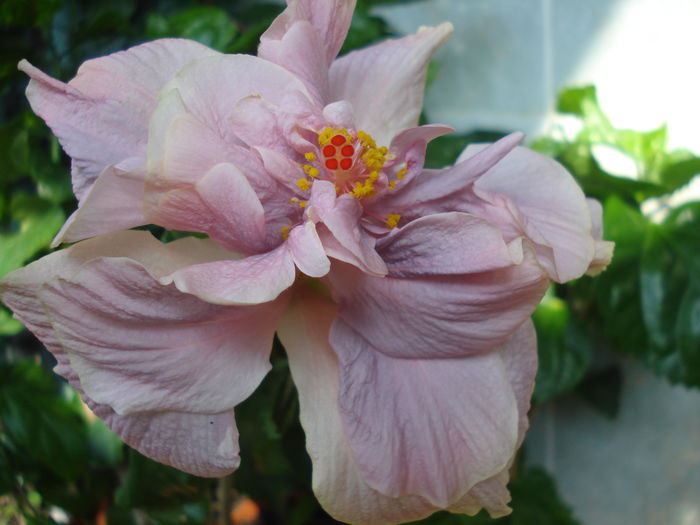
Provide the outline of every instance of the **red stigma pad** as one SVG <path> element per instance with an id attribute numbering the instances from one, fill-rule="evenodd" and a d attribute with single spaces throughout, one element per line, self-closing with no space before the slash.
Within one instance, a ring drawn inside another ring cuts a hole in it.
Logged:
<path id="1" fill-rule="evenodd" d="M 338 169 L 338 160 L 334 158 L 325 161 L 325 165 L 327 169 L 334 170 Z"/>
<path id="2" fill-rule="evenodd" d="M 340 135 L 336 135 L 331 139 L 331 143 L 336 146 L 340 146 L 346 142 L 346 138 L 344 136 Z"/>
<path id="3" fill-rule="evenodd" d="M 340 167 L 344 170 L 349 170 L 352 166 L 353 163 L 351 159 L 347 158 L 345 158 L 340 161 Z"/>
<path id="4" fill-rule="evenodd" d="M 342 155 L 346 157 L 351 157 L 355 152 L 354 147 L 351 145 L 345 145 L 341 150 Z"/>
<path id="5" fill-rule="evenodd" d="M 336 155 L 336 149 L 333 145 L 328 145 L 323 148 L 323 155 L 326 157 L 332 157 Z"/>

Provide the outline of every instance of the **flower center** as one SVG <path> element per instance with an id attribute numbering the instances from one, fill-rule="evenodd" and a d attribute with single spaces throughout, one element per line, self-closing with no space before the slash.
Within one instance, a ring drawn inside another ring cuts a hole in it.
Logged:
<path id="1" fill-rule="evenodd" d="M 376 184 L 380 177 L 380 172 L 387 159 L 387 147 L 377 147 L 373 138 L 367 133 L 360 130 L 354 133 L 342 128 L 325 128 L 318 136 L 318 152 L 307 152 L 304 157 L 310 162 L 302 167 L 306 176 L 297 180 L 297 186 L 303 191 L 310 189 L 312 179 L 317 178 L 333 182 L 338 194 L 349 193 L 359 199 L 369 197 L 375 194 L 377 190 Z"/>

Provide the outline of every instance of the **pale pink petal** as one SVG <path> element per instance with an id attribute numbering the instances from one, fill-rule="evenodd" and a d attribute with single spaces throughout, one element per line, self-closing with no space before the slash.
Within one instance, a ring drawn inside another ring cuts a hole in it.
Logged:
<path id="1" fill-rule="evenodd" d="M 330 262 L 325 253 L 324 248 L 320 240 L 313 222 L 308 221 L 303 225 L 299 225 L 291 230 L 287 244 L 296 265 L 303 273 L 311 277 L 319 278 L 325 276 L 330 269 Z"/>
<path id="2" fill-rule="evenodd" d="M 550 283 L 542 269 L 538 266 L 530 249 L 525 246 L 522 263 L 497 269 L 459 275 L 428 275 L 410 278 L 396 278 L 390 275 L 382 278 L 370 276 L 346 264 L 334 264 L 328 276 L 335 298 L 340 305 L 340 318 L 371 341 L 375 348 L 389 356 L 404 358 L 455 357 L 470 355 L 490 349 L 502 342 L 531 315 Z M 473 260 L 480 266 L 483 262 L 478 257 Z"/>
<path id="3" fill-rule="evenodd" d="M 191 60 L 218 53 L 200 44 L 186 40 L 164 39 L 145 44 L 118 53 L 84 62 L 74 79 L 66 84 L 51 78 L 23 60 L 18 66 L 32 78 L 27 89 L 27 95 L 34 111 L 45 120 L 72 159 L 73 183 L 75 195 L 81 200 L 98 175 L 109 165 L 117 164 L 129 157 L 145 157 L 149 118 L 156 102 L 155 97 L 162 87 L 181 68 Z"/>
<path id="4" fill-rule="evenodd" d="M 322 106 L 328 97 L 328 64 L 324 55 L 325 50 L 320 40 L 320 36 L 310 22 L 305 20 L 298 20 L 292 24 L 280 40 L 268 39 L 263 34 L 258 52 L 259 56 L 284 67 L 304 82 L 313 100 L 318 104 Z"/>
<path id="5" fill-rule="evenodd" d="M 290 91 L 296 91 L 309 97 L 308 91 L 302 82 L 294 75 L 282 67 L 257 57 L 246 55 L 221 55 L 192 61 L 180 71 L 166 87 L 168 89 L 177 89 L 187 110 L 228 143 L 237 143 L 236 138 L 228 123 L 228 119 L 241 99 L 254 95 L 259 96 L 276 106 L 281 105 L 287 98 Z"/>
<path id="6" fill-rule="evenodd" d="M 354 106 L 357 127 L 370 133 L 379 145 L 388 145 L 393 137 L 402 130 L 416 126 L 422 109 L 426 69 L 430 59 L 439 46 L 449 37 L 452 31 L 452 25 L 448 23 L 434 28 L 422 28 L 417 34 L 399 39 L 386 41 L 368 48 L 352 52 L 335 61 L 330 68 L 330 101 L 347 100 Z"/>
<path id="7" fill-rule="evenodd" d="M 441 125 L 425 125 L 419 127 L 409 128 L 402 131 L 392 139 L 389 151 L 396 159 L 396 161 L 387 163 L 386 167 L 393 165 L 398 162 L 398 167 L 406 170 L 405 175 L 398 184 L 406 184 L 423 170 L 427 144 L 434 139 L 454 131 L 452 127 Z"/>
<path id="8" fill-rule="evenodd" d="M 142 167 L 127 172 L 115 166 L 108 166 L 89 189 L 85 195 L 79 208 L 72 214 L 54 239 L 51 246 L 55 247 L 64 242 L 74 242 L 95 236 L 144 225 L 148 222 L 143 215 L 144 183 L 145 173 Z"/>
<path id="9" fill-rule="evenodd" d="M 278 152 L 290 157 L 297 153 L 288 143 L 286 135 L 279 120 L 279 109 L 259 96 L 250 96 L 240 100 L 236 105 L 228 120 L 236 136 L 250 147 L 260 147 Z"/>
<path id="10" fill-rule="evenodd" d="M 304 295 L 294 302 L 285 314 L 278 328 L 278 334 L 288 354 L 291 372 L 299 394 L 300 417 L 306 436 L 306 446 L 313 465 L 313 491 L 324 509 L 336 519 L 343 522 L 366 525 L 385 525 L 421 519 L 439 510 L 419 496 L 408 496 L 393 498 L 378 492 L 369 486 L 358 469 L 348 443 L 338 404 L 339 380 L 339 369 L 338 360 L 329 344 L 329 329 L 335 314 L 335 304 L 311 295 Z"/>
<path id="11" fill-rule="evenodd" d="M 563 282 L 579 277 L 585 273 L 594 257 L 595 250 L 590 213 L 584 194 L 571 175 L 558 162 L 528 149 L 519 147 L 514 149 L 475 182 L 474 193 L 497 208 L 509 207 L 508 202 L 504 203 L 503 198 L 511 201 L 515 208 L 511 213 L 524 233 L 546 249 L 538 251 L 540 262 L 548 271 L 553 280 Z M 465 154 L 479 151 L 479 146 L 472 146 Z"/>
<path id="12" fill-rule="evenodd" d="M 378 351 L 365 337 L 341 321 L 336 321 L 331 330 L 331 344 L 340 360 L 340 381 L 339 404 L 349 441 L 359 468 L 370 486 L 389 496 L 421 495 L 437 507 L 445 507 L 456 501 L 477 483 L 493 476 L 505 468 L 513 454 L 517 439 L 518 414 L 515 397 L 499 354 L 494 352 L 456 359 L 408 359 L 392 358 Z"/>
<path id="13" fill-rule="evenodd" d="M 522 259 L 522 254 L 512 253 L 504 241 L 500 232 L 495 226 L 484 220 L 472 215 L 456 212 L 424 216 L 409 223 L 394 234 L 381 240 L 378 247 L 392 277 L 406 277 L 465 274 L 482 272 L 500 269 L 519 263 Z"/>
<path id="14" fill-rule="evenodd" d="M 209 303 L 227 305 L 247 305 L 265 303 L 275 299 L 294 283 L 295 275 L 294 259 L 285 243 L 267 253 L 255 255 L 238 260 L 219 261 L 189 266 L 178 270 L 161 280 L 162 283 L 174 282 L 180 291 L 192 294 Z"/>
<path id="15" fill-rule="evenodd" d="M 269 369 L 268 357 L 277 317 L 283 304 L 274 303 L 260 307 L 222 307 L 206 303 L 190 295 L 183 294 L 171 286 L 162 286 L 139 261 L 125 257 L 105 257 L 93 250 L 93 257 L 85 262 L 69 249 L 68 253 L 58 252 L 8 276 L 3 283 L 3 299 L 21 317 L 25 309 L 41 308 L 55 336 L 69 356 L 70 364 L 80 378 L 83 389 L 94 402 L 108 405 L 121 415 L 146 411 L 221 412 L 229 409 L 249 396 Z M 164 254 L 169 251 L 165 246 L 161 250 Z M 48 269 L 53 273 L 46 280 Z"/>
<path id="16" fill-rule="evenodd" d="M 312 186 L 308 212 L 313 220 L 320 220 L 331 235 L 331 242 L 327 244 L 324 242 L 324 246 L 329 256 L 341 259 L 356 265 L 372 275 L 386 275 L 386 266 L 375 250 L 375 239 L 360 228 L 359 221 L 362 215 L 362 208 L 357 199 L 349 195 L 343 195 L 336 199 L 334 185 L 328 181 L 316 180 Z M 336 243 L 342 250 L 335 252 Z M 328 237 L 319 233 L 324 241 Z"/>
<path id="17" fill-rule="evenodd" d="M 197 475 L 220 476 L 236 468 L 239 462 L 236 431 L 231 408 L 250 394 L 269 368 L 268 357 L 276 322 L 285 304 L 279 302 L 257 307 L 226 307 L 211 305 L 156 282 L 155 277 L 185 265 L 224 255 L 218 247 L 207 240 L 185 239 L 164 246 L 146 232 L 120 232 L 85 241 L 48 256 L 8 275 L 0 285 L 1 298 L 58 359 L 56 371 L 68 379 L 98 415 L 125 441 L 152 458 Z"/>
<path id="18" fill-rule="evenodd" d="M 340 50 L 351 22 L 355 6 L 355 0 L 288 0 L 288 6 L 273 22 L 261 37 L 259 56 L 268 60 L 273 60 L 277 57 L 275 53 L 268 53 L 272 43 L 282 41 L 298 22 L 308 22 L 316 35 L 324 65 L 328 67 Z M 291 55 L 288 59 L 294 63 L 304 62 L 308 57 Z"/>
<path id="19" fill-rule="evenodd" d="M 487 145 L 472 156 L 458 161 L 454 166 L 440 170 L 426 170 L 392 192 L 386 193 L 373 205 L 390 209 L 395 213 L 400 213 L 405 218 L 410 219 L 432 213 L 447 211 L 470 211 L 466 206 L 472 193 L 470 188 L 472 184 L 519 144 L 523 137 L 523 133 L 513 133 L 492 144 Z"/>
<path id="20" fill-rule="evenodd" d="M 158 200 L 150 202 L 149 217 L 152 222 L 170 229 L 204 232 L 221 245 L 232 251 L 243 254 L 258 253 L 266 248 L 266 231 L 263 207 L 255 192 L 243 174 L 233 164 L 221 163 L 213 167 L 195 184 L 157 194 Z"/>
<path id="21" fill-rule="evenodd" d="M 529 425 L 528 418 L 528 413 L 537 370 L 537 344 L 535 330 L 531 321 L 527 320 L 506 342 L 501 345 L 499 352 L 515 395 L 518 408 L 518 439 L 516 445 L 516 450 L 521 445 Z M 452 506 L 451 511 L 475 514 L 483 507 L 488 511 L 492 518 L 496 518 L 509 514 L 512 510 L 507 506 L 511 498 L 507 488 L 510 467 L 516 456 L 513 456 L 507 467 L 500 473 L 474 486 L 466 496 Z"/>

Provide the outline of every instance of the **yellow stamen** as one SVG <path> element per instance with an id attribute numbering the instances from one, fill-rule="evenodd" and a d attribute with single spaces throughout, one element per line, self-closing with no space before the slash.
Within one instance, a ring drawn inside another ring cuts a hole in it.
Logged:
<path id="1" fill-rule="evenodd" d="M 297 186 L 303 191 L 306 191 L 310 189 L 311 185 L 308 180 L 309 179 L 303 178 L 301 178 L 296 181 Z"/>
<path id="2" fill-rule="evenodd" d="M 317 157 L 315 153 L 311 152 L 308 152 L 304 154 L 304 156 L 307 161 L 311 162 L 317 159 Z"/>
<path id="3" fill-rule="evenodd" d="M 285 226 L 280 229 L 281 233 L 282 233 L 283 239 L 287 239 L 289 236 L 290 226 Z"/>
<path id="4" fill-rule="evenodd" d="M 315 178 L 320 174 L 319 169 L 311 165 L 307 164 L 303 166 L 303 171 L 308 175 L 313 178 Z"/>
<path id="5" fill-rule="evenodd" d="M 406 168 L 402 168 L 404 169 L 399 170 L 396 175 L 397 179 L 399 180 L 403 179 L 406 175 L 408 170 Z"/>
<path id="6" fill-rule="evenodd" d="M 387 217 L 386 221 L 386 225 L 388 229 L 392 229 L 396 228 L 401 217 L 401 215 L 399 214 L 389 214 Z"/>
<path id="7" fill-rule="evenodd" d="M 395 189 L 397 184 L 396 181 L 390 181 L 388 184 L 388 188 L 391 190 L 393 190 Z"/>
<path id="8" fill-rule="evenodd" d="M 300 200 L 298 203 L 299 207 L 303 209 L 304 208 L 307 206 L 307 201 L 305 200 Z"/>

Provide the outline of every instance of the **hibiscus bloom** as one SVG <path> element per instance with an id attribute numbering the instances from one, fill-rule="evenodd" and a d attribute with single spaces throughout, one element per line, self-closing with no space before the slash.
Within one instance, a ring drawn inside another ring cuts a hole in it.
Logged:
<path id="1" fill-rule="evenodd" d="M 507 471 L 524 436 L 536 368 L 536 342 L 530 316 L 551 281 L 564 282 L 606 266 L 612 246 L 601 240 L 599 204 L 587 200 L 569 174 L 556 162 L 518 146 L 523 136 L 515 133 L 494 144 L 468 147 L 455 166 L 441 170 L 423 170 L 426 143 L 452 129 L 438 125 L 418 126 L 427 61 L 452 30 L 449 23 L 337 57 L 354 10 L 354 0 L 293 0 L 262 36 L 258 56 L 224 55 L 189 40 L 163 39 L 86 62 L 66 85 L 23 61 L 19 67 L 32 78 L 26 93 L 35 112 L 47 122 L 72 160 L 73 187 L 80 204 L 54 242 L 77 242 L 7 276 L 0 286 L 3 300 L 57 358 L 56 372 L 68 379 L 86 402 L 125 442 L 151 458 L 200 476 L 222 476 L 236 469 L 239 459 L 233 408 L 249 396 L 270 368 L 269 356 L 275 330 L 287 351 L 313 467 L 313 488 L 323 507 L 339 520 L 365 525 L 416 520 L 440 509 L 473 514 L 485 507 L 494 517 L 508 513 Z M 187 237 L 164 245 L 147 232 L 128 229 L 148 224 L 209 235 L 207 239 Z"/>

